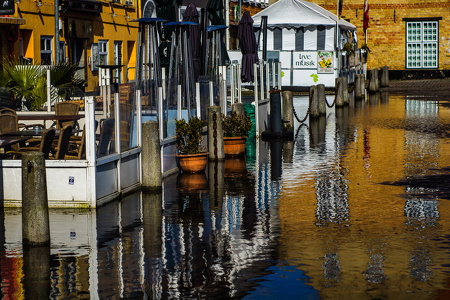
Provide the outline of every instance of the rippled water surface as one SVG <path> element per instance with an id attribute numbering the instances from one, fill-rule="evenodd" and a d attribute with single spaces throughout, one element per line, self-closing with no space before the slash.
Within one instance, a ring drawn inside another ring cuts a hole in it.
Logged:
<path id="1" fill-rule="evenodd" d="M 328 108 L 326 115 L 316 120 L 309 120 L 302 126 L 296 123 L 294 141 L 276 142 L 248 141 L 248 156 L 244 159 L 228 159 L 220 163 L 210 163 L 206 174 L 176 175 L 166 179 L 161 194 L 134 194 L 92 211 L 55 210 L 50 212 L 52 247 L 22 252 L 20 211 L 6 209 L 2 212 L 4 223 L 0 241 L 1 292 L 4 299 L 34 298 L 71 299 L 400 299 L 448 299 L 450 295 L 450 156 L 449 150 L 450 110 L 445 99 L 382 94 L 340 109 Z M 296 97 L 293 104 L 299 117 L 305 114 L 307 103 L 306 98 Z"/>

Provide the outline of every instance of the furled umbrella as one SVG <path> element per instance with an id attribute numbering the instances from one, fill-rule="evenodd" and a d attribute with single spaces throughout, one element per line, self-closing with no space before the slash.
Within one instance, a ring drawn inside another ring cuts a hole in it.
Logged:
<path id="1" fill-rule="evenodd" d="M 239 23 L 238 28 L 238 32 L 239 46 L 242 54 L 241 71 L 241 76 L 242 82 L 254 82 L 254 69 L 253 65 L 258 62 L 257 46 L 256 39 L 253 27 L 253 20 L 250 15 L 250 14 L 247 10 L 243 15 L 243 16 Z"/>
<path id="2" fill-rule="evenodd" d="M 200 73 L 201 65 L 200 57 L 201 59 L 201 45 L 200 41 L 201 33 L 201 29 L 199 25 L 189 25 L 187 31 L 187 35 L 190 47 L 190 50 L 192 54 L 191 56 L 193 64 L 194 78 L 194 82 L 197 80 Z M 183 21 L 190 22 L 199 23 L 199 14 L 196 7 L 194 3 L 190 3 L 187 7 L 183 15 Z"/>

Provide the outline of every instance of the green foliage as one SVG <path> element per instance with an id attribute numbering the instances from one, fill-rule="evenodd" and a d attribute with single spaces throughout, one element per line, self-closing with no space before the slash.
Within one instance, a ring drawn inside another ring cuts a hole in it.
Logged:
<path id="1" fill-rule="evenodd" d="M 201 152 L 202 131 L 203 131 L 204 122 L 197 117 L 192 117 L 187 123 L 185 119 L 175 120 L 176 130 L 176 137 L 177 147 L 180 154 L 196 154 Z"/>
<path id="2" fill-rule="evenodd" d="M 59 97 L 64 99 L 66 95 L 73 89 L 84 84 L 84 79 L 79 76 L 76 72 L 77 66 L 69 63 L 64 63 L 54 66 L 48 66 L 25 64 L 19 60 L 14 61 L 4 60 L 2 64 L 2 69 L 0 72 L 0 86 L 5 87 L 13 93 L 18 101 L 24 101 L 24 105 L 30 110 L 40 109 L 47 100 L 47 69 L 50 68 L 50 81 L 52 86 L 51 93 L 51 98 L 55 99 Z"/>
<path id="3" fill-rule="evenodd" d="M 316 74 L 311 74 L 310 77 L 312 77 L 315 83 L 319 80 L 319 76 Z"/>
<path id="4" fill-rule="evenodd" d="M 354 48 L 354 44 L 350 42 L 346 42 L 348 43 L 345 43 L 343 48 L 342 50 L 346 52 L 348 56 L 354 55 L 355 51 Z"/>
<path id="5" fill-rule="evenodd" d="M 248 116 L 237 113 L 233 111 L 227 116 L 223 116 L 223 131 L 224 137 L 242 137 L 247 136 L 247 132 L 252 129 L 252 124 L 251 120 Z"/>

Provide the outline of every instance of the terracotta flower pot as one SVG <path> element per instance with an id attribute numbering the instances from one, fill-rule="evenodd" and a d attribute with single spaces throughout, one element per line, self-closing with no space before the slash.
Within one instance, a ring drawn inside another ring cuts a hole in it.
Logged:
<path id="1" fill-rule="evenodd" d="M 206 175 L 204 172 L 188 173 L 182 172 L 179 176 L 179 181 L 181 190 L 202 190 L 207 189 L 208 185 L 208 183 Z"/>
<path id="2" fill-rule="evenodd" d="M 191 154 L 177 154 L 176 156 L 178 159 L 178 164 L 180 169 L 184 172 L 190 173 L 203 172 L 206 167 L 208 160 L 208 152 L 201 152 L 203 153 Z"/>
<path id="3" fill-rule="evenodd" d="M 224 152 L 226 156 L 237 156 L 245 154 L 246 148 L 246 137 L 224 137 Z"/>
<path id="4" fill-rule="evenodd" d="M 244 173 L 247 171 L 246 166 L 246 162 L 244 157 L 233 157 L 231 158 L 226 158 L 224 163 L 225 173 L 238 173 L 236 174 Z"/>

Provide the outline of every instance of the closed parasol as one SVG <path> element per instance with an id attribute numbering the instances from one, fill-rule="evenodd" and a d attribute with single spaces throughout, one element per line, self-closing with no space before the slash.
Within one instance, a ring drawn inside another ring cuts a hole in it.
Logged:
<path id="1" fill-rule="evenodd" d="M 187 31 L 187 36 L 189 43 L 192 61 L 193 63 L 194 78 L 194 82 L 197 81 L 198 77 L 200 73 L 201 65 L 200 56 L 201 58 L 201 45 L 200 41 L 201 35 L 201 29 L 198 23 L 197 25 L 189 25 Z M 199 23 L 199 14 L 195 5 L 195 4 L 190 3 L 187 7 L 183 15 L 183 21 L 190 22 Z"/>
<path id="2" fill-rule="evenodd" d="M 253 27 L 253 20 L 250 15 L 250 14 L 247 10 L 243 15 L 243 16 L 239 23 L 238 27 L 238 31 L 239 45 L 242 55 L 242 65 L 241 74 L 242 82 L 254 82 L 254 70 L 253 65 L 258 62 L 257 46 L 256 39 Z"/>

